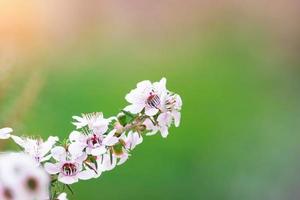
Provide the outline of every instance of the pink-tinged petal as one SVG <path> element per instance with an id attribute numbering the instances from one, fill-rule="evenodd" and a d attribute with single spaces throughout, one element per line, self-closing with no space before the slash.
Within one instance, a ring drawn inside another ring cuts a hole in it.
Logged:
<path id="1" fill-rule="evenodd" d="M 179 127 L 180 123 L 181 115 L 181 113 L 177 111 L 173 111 L 173 114 L 172 112 L 174 119 L 174 123 L 176 127 Z"/>
<path id="2" fill-rule="evenodd" d="M 55 164 L 47 162 L 46 164 L 45 162 L 44 169 L 45 169 L 47 173 L 52 174 L 58 174 L 60 172 L 60 168 L 59 168 L 58 164 Z"/>
<path id="3" fill-rule="evenodd" d="M 87 125 L 88 123 L 86 119 L 81 117 L 75 116 L 71 117 L 76 120 L 78 121 L 76 122 L 72 122 L 72 124 L 76 126 L 77 129 L 81 128 Z"/>
<path id="4" fill-rule="evenodd" d="M 114 136 L 114 135 L 116 131 L 115 129 L 111 131 L 103 140 L 103 144 L 107 146 L 111 146 L 115 144 L 119 141 L 117 137 Z"/>
<path id="5" fill-rule="evenodd" d="M 110 157 L 110 155 L 106 154 L 105 154 L 97 160 L 98 165 L 98 169 L 102 171 L 109 171 L 115 168 L 117 160 L 115 156 Z"/>
<path id="6" fill-rule="evenodd" d="M 86 146 L 84 143 L 74 142 L 76 143 L 72 143 L 68 146 L 68 150 L 72 156 L 73 157 L 78 157 L 82 155 L 83 153 L 83 151 Z"/>
<path id="7" fill-rule="evenodd" d="M 156 108 L 150 108 L 146 107 L 145 110 L 145 114 L 148 116 L 153 116 L 158 113 L 159 110 Z"/>
<path id="8" fill-rule="evenodd" d="M 25 147 L 25 141 L 20 137 L 19 136 L 11 135 L 12 140 L 17 144 L 23 148 Z"/>
<path id="9" fill-rule="evenodd" d="M 156 91 L 160 94 L 165 93 L 167 91 L 166 86 L 166 82 L 167 82 L 166 78 L 163 77 L 159 82 L 157 82 L 153 83 L 153 87 L 154 86 Z"/>
<path id="10" fill-rule="evenodd" d="M 155 135 L 158 131 L 159 130 L 154 130 L 156 131 L 153 131 L 146 133 L 146 136 L 151 136 Z"/>
<path id="11" fill-rule="evenodd" d="M 84 180 L 88 180 L 93 178 L 97 175 L 96 174 L 93 170 L 87 169 L 86 170 L 79 172 L 77 176 L 78 176 L 79 179 Z"/>
<path id="12" fill-rule="evenodd" d="M 49 159 L 53 156 L 50 154 L 46 156 L 42 158 L 41 158 L 40 162 L 44 162 L 49 160 Z"/>
<path id="13" fill-rule="evenodd" d="M 98 166 L 97 172 L 94 177 L 95 178 L 96 178 L 100 177 L 102 173 L 102 168 L 101 170 Z"/>
<path id="14" fill-rule="evenodd" d="M 57 200 L 69 200 L 67 198 L 67 194 L 65 193 L 61 193 L 57 198 Z"/>
<path id="15" fill-rule="evenodd" d="M 141 90 L 145 90 L 144 89 L 152 87 L 152 83 L 148 80 L 143 80 L 145 81 L 142 81 L 138 83 L 137 84 L 137 88 Z"/>
<path id="16" fill-rule="evenodd" d="M 181 95 L 176 95 L 176 99 L 175 97 L 176 101 L 176 105 L 175 103 L 176 107 L 175 105 L 176 109 L 179 109 L 180 110 L 182 106 L 182 100 L 180 96 Z"/>
<path id="17" fill-rule="evenodd" d="M 78 178 L 75 176 L 64 176 L 63 174 L 59 174 L 58 178 L 58 182 L 59 181 L 65 184 L 72 184 L 78 182 Z"/>
<path id="18" fill-rule="evenodd" d="M 124 110 L 134 114 L 140 113 L 143 109 L 145 106 L 145 104 L 131 104 L 133 105 L 129 105 L 124 108 Z"/>
<path id="19" fill-rule="evenodd" d="M 91 150 L 91 155 L 96 156 L 102 155 L 103 154 L 107 152 L 107 149 L 103 146 L 99 147 L 96 148 Z"/>
<path id="20" fill-rule="evenodd" d="M 51 151 L 52 156 L 55 160 L 59 161 L 61 160 L 65 160 L 66 156 L 66 152 L 65 148 L 60 146 L 58 146 L 54 147 Z"/>
<path id="21" fill-rule="evenodd" d="M 14 132 L 13 131 L 13 129 L 8 127 L 7 127 L 0 129 L 0 139 L 6 139 L 10 138 L 10 133 Z"/>
<path id="22" fill-rule="evenodd" d="M 57 137 L 50 136 L 47 140 L 47 141 L 42 144 L 41 147 L 40 152 L 42 156 L 46 155 L 51 149 L 55 143 L 60 139 Z"/>
<path id="23" fill-rule="evenodd" d="M 76 162 L 81 164 L 81 163 L 87 159 L 87 154 L 83 152 L 82 155 L 81 155 L 77 157 L 73 157 L 73 158 Z"/>
<path id="24" fill-rule="evenodd" d="M 158 116 L 157 120 L 159 125 L 162 126 L 170 126 L 172 122 L 172 116 L 170 112 L 164 112 L 166 113 L 162 113 Z"/>
<path id="25" fill-rule="evenodd" d="M 72 142 L 77 142 L 83 140 L 85 138 L 83 134 L 81 132 L 77 131 L 72 131 L 69 136 L 69 140 Z"/>
<path id="26" fill-rule="evenodd" d="M 128 134 L 128 135 L 125 141 L 126 143 L 126 148 L 132 150 L 139 144 L 142 143 L 143 139 L 142 135 L 141 137 L 139 133 L 130 131 Z"/>
<path id="27" fill-rule="evenodd" d="M 160 128 L 160 131 L 163 138 L 166 138 L 168 136 L 169 132 L 168 131 L 168 127 L 166 126 L 164 126 Z"/>
<path id="28" fill-rule="evenodd" d="M 117 164 L 117 165 L 121 165 L 125 163 L 129 157 L 128 154 L 126 154 L 122 156 Z"/>

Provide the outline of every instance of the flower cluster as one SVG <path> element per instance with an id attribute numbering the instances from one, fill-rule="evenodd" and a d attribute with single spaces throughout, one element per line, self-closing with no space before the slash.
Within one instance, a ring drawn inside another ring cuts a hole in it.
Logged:
<path id="1" fill-rule="evenodd" d="M 35 163 L 34 167 L 40 169 L 44 169 L 50 177 L 51 183 L 51 190 L 49 194 L 42 192 L 33 198 L 28 198 L 28 200 L 35 199 L 66 199 L 66 194 L 61 192 L 67 188 L 71 190 L 70 185 L 81 180 L 86 180 L 99 177 L 103 172 L 111 170 L 127 161 L 130 156 L 131 152 L 135 147 L 143 142 L 143 137 L 149 135 L 153 135 L 159 132 L 165 138 L 169 134 L 168 129 L 174 123 L 177 128 L 180 122 L 180 113 L 182 102 L 179 95 L 169 91 L 166 87 L 166 79 L 163 78 L 158 82 L 143 81 L 137 84 L 136 88 L 130 91 L 125 98 L 129 104 L 116 116 L 107 118 L 100 112 L 85 114 L 78 116 L 73 116 L 75 128 L 70 134 L 68 138 L 61 142 L 58 137 L 51 136 L 45 141 L 39 138 L 20 137 L 12 134 L 12 128 L 6 128 L 0 129 L 0 139 L 6 139 L 10 138 L 23 149 L 24 153 L 29 156 Z M 45 177 L 44 181 L 46 185 L 50 183 Z M 5 199 L 18 199 L 17 197 Z M 1 191 L 1 182 L 0 183 L 0 193 Z"/>

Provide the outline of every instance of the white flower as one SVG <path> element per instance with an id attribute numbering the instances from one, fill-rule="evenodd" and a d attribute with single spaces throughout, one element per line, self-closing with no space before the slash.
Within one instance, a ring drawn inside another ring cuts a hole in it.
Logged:
<path id="1" fill-rule="evenodd" d="M 174 121 L 175 126 L 178 127 L 180 123 L 181 113 L 180 113 L 182 105 L 182 101 L 180 96 L 177 94 L 167 94 L 165 98 L 161 107 L 161 111 L 162 113 L 166 113 L 171 116 Z M 163 124 L 167 124 L 167 121 L 160 121 L 169 118 L 165 116 L 158 119 L 159 124 L 160 123 Z"/>
<path id="2" fill-rule="evenodd" d="M 150 131 L 150 132 L 145 135 L 155 135 L 159 130 L 162 136 L 162 137 L 166 138 L 169 134 L 168 130 L 174 121 L 175 126 L 178 127 L 180 123 L 181 114 L 180 112 L 182 105 L 182 101 L 179 95 L 175 94 L 168 94 L 163 98 L 163 102 L 161 105 L 161 112 L 158 116 L 155 124 L 152 122 L 156 121 L 154 119 L 150 120 L 149 118 L 144 121 L 144 125 L 146 125 L 146 129 Z"/>
<path id="3" fill-rule="evenodd" d="M 76 129 L 79 129 L 87 126 L 90 129 L 88 130 L 93 130 L 94 132 L 99 133 L 99 134 L 104 133 L 107 131 L 109 122 L 109 119 L 105 119 L 102 112 L 95 112 L 97 113 L 82 114 L 82 117 L 74 116 L 72 117 L 77 121 L 72 123 L 76 126 Z"/>
<path id="4" fill-rule="evenodd" d="M 69 139 L 71 143 L 68 148 L 68 149 L 71 153 L 72 154 L 78 156 L 82 154 L 84 150 L 85 150 L 87 154 L 95 156 L 98 156 L 105 153 L 107 150 L 107 146 L 111 146 L 117 143 L 118 142 L 118 138 L 114 136 L 116 131 L 115 129 L 106 135 L 92 132 L 88 134 L 86 134 L 76 131 L 74 131 L 70 134 Z"/>
<path id="5" fill-rule="evenodd" d="M 61 193 L 57 198 L 57 200 L 68 200 L 67 195 L 66 193 Z"/>
<path id="6" fill-rule="evenodd" d="M 29 155 L 22 153 L 5 153 L 0 156 L 0 190 L 0 199 L 9 200 L 34 200 L 32 199 L 42 200 L 49 195 L 49 185 L 50 179 L 46 172 L 40 167 L 36 166 L 36 162 Z"/>
<path id="7" fill-rule="evenodd" d="M 49 153 L 51 149 L 54 145 L 59 139 L 60 138 L 51 136 L 45 142 L 41 139 L 34 139 L 26 137 L 20 137 L 13 135 L 11 135 L 11 137 L 14 141 L 16 143 L 25 150 L 23 151 L 28 154 L 34 158 L 38 163 L 46 161 L 50 159 L 51 157 L 51 155 L 47 153 Z"/>
<path id="8" fill-rule="evenodd" d="M 122 139 L 123 139 L 125 144 L 125 148 L 129 150 L 133 150 L 135 147 L 143 142 L 143 137 L 137 132 L 129 131 L 129 134 L 128 132 L 127 137 L 124 133 L 123 135 Z"/>
<path id="9" fill-rule="evenodd" d="M 166 86 L 166 80 L 167 79 L 163 78 L 159 81 L 161 82 L 156 82 L 152 84 L 150 81 L 143 81 L 138 83 L 136 89 L 132 90 L 129 94 L 127 94 L 125 98 L 131 105 L 127 106 L 124 110 L 130 112 L 134 114 L 140 113 L 144 108 L 145 110 L 145 114 L 149 116 L 152 116 L 158 113 L 159 109 L 160 109 L 162 97 L 167 93 Z"/>
<path id="10" fill-rule="evenodd" d="M 58 177 L 58 181 L 59 181 L 65 184 L 72 184 L 76 182 L 78 182 L 79 179 L 86 180 L 93 178 L 95 176 L 95 172 L 92 170 L 83 165 L 83 161 L 85 161 L 87 157 L 86 154 L 82 154 L 81 156 L 77 157 L 72 155 L 68 152 L 66 152 L 65 148 L 61 147 L 56 147 L 51 150 L 52 157 L 57 161 L 55 164 L 49 162 L 45 163 L 44 167 L 46 171 L 50 174 L 59 174 Z"/>
<path id="11" fill-rule="evenodd" d="M 0 139 L 6 139 L 10 138 L 11 135 L 9 134 L 13 132 L 13 129 L 11 128 L 5 127 L 7 128 L 4 128 L 0 129 Z"/>

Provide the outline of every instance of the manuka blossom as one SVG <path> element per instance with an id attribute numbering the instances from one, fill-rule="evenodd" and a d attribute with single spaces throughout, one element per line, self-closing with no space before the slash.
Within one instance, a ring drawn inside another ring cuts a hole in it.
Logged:
<path id="1" fill-rule="evenodd" d="M 103 113 L 99 112 L 84 114 L 80 116 L 73 116 L 75 128 L 65 140 L 59 141 L 58 137 L 51 136 L 45 141 L 39 138 L 29 137 L 20 137 L 12 134 L 13 130 L 10 128 L 4 128 L 0 129 L 0 139 L 11 139 L 23 149 L 23 153 L 13 154 L 0 154 L 0 200 L 68 200 L 64 188 L 67 188 L 71 190 L 70 185 L 81 180 L 86 180 L 99 177 L 104 172 L 109 171 L 126 162 L 135 148 L 142 143 L 145 135 L 153 135 L 159 132 L 165 139 L 169 133 L 169 128 L 174 124 L 177 128 L 180 123 L 182 102 L 181 97 L 177 94 L 170 91 L 166 88 L 166 79 L 162 78 L 159 82 L 142 81 L 137 84 L 136 88 L 130 91 L 125 98 L 129 103 L 118 115 L 107 118 L 104 118 Z"/>
<path id="2" fill-rule="evenodd" d="M 44 166 L 46 171 L 50 174 L 58 174 L 58 181 L 59 181 L 66 184 L 72 184 L 76 182 L 78 182 L 79 179 L 83 180 L 87 180 L 92 178 L 95 176 L 95 172 L 89 168 L 85 167 L 83 161 L 85 161 L 87 157 L 86 154 L 82 154 L 81 156 L 77 157 L 72 155 L 68 152 L 66 151 L 64 147 L 59 147 L 59 146 L 52 149 L 51 153 L 52 157 L 58 162 L 54 163 L 47 162 Z"/>
<path id="3" fill-rule="evenodd" d="M 77 116 L 73 116 L 73 120 L 74 119 L 77 121 L 72 123 L 76 126 L 76 129 L 78 129 L 86 127 L 90 130 L 94 131 L 96 133 L 104 133 L 106 132 L 108 128 L 109 120 L 104 118 L 102 112 L 97 112 L 95 113 L 83 114 L 82 117 Z"/>
<path id="4" fill-rule="evenodd" d="M 159 109 L 160 109 L 161 103 L 162 98 L 166 95 L 167 92 L 166 87 L 166 80 L 167 79 L 163 78 L 158 82 L 152 83 L 149 81 L 143 81 L 138 83 L 136 89 L 132 90 L 129 94 L 127 94 L 125 98 L 131 105 L 128 106 L 123 109 L 134 114 L 141 113 L 144 108 L 146 116 L 153 116 L 158 113 Z"/>
<path id="5" fill-rule="evenodd" d="M 169 128 L 172 124 L 174 121 L 175 126 L 178 127 L 180 123 L 181 114 L 180 113 L 181 108 L 182 104 L 182 101 L 179 95 L 175 94 L 171 94 L 173 95 L 167 95 L 164 100 L 161 106 L 161 111 L 159 115 L 158 115 L 156 119 L 152 118 L 149 118 L 144 121 L 144 125 L 146 125 L 147 130 L 150 131 L 147 135 L 155 135 L 159 130 L 161 134 L 164 138 L 168 136 L 169 132 L 168 130 Z"/>
<path id="6" fill-rule="evenodd" d="M 118 138 L 114 135 L 116 130 L 112 130 L 111 132 L 106 135 L 102 134 L 98 132 L 82 133 L 78 131 L 74 131 L 70 134 L 69 139 L 71 143 L 68 148 L 69 151 L 74 155 L 80 155 L 82 154 L 84 150 L 89 155 L 98 156 L 107 152 L 107 146 L 111 146 L 117 143 L 118 142 Z"/>
<path id="7" fill-rule="evenodd" d="M 41 167 L 36 165 L 36 161 L 26 154 L 22 153 L 5 153 L 0 155 L 0 199 L 7 200 L 45 200 L 49 195 L 49 191 L 48 191 L 50 180 L 49 176 L 47 174 Z"/>
<path id="8" fill-rule="evenodd" d="M 128 150 L 133 150 L 135 147 L 143 142 L 143 138 L 138 132 L 130 131 L 129 131 L 127 135 L 125 134 L 124 133 L 121 137 L 124 147 Z"/>
<path id="9" fill-rule="evenodd" d="M 22 148 L 24 149 L 24 152 L 28 154 L 34 158 L 38 163 L 46 161 L 50 159 L 51 157 L 51 155 L 49 153 L 52 148 L 54 145 L 59 139 L 60 138 L 51 136 L 44 142 L 42 139 L 36 139 L 25 137 L 21 137 L 13 135 L 11 135 L 11 137 L 14 141 L 17 144 Z"/>

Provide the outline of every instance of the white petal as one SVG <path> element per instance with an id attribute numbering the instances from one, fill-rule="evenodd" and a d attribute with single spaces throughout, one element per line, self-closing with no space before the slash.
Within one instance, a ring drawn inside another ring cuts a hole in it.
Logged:
<path id="1" fill-rule="evenodd" d="M 13 129 L 8 127 L 0 129 L 0 139 L 8 139 L 10 137 L 10 133 L 14 132 L 13 131 Z"/>
<path id="2" fill-rule="evenodd" d="M 181 113 L 177 111 L 173 111 L 173 114 L 172 112 L 174 119 L 174 123 L 177 128 L 180 124 L 181 114 Z"/>
<path id="3" fill-rule="evenodd" d="M 113 130 L 104 138 L 102 143 L 107 146 L 111 146 L 117 143 L 119 140 L 118 138 L 114 136 L 116 130 L 115 129 Z"/>
<path id="4" fill-rule="evenodd" d="M 159 125 L 162 126 L 170 126 L 172 122 L 172 116 L 170 112 L 164 112 L 166 113 L 162 113 L 158 116 L 157 120 Z"/>
<path id="5" fill-rule="evenodd" d="M 76 122 L 71 123 L 75 125 L 77 129 L 81 128 L 87 125 L 88 123 L 86 119 L 81 117 L 75 116 L 71 117 L 76 120 L 78 121 Z"/>
<path id="6" fill-rule="evenodd" d="M 155 135 L 158 131 L 159 130 L 154 130 L 156 131 L 153 131 L 146 133 L 146 136 L 151 136 Z"/>
<path id="7" fill-rule="evenodd" d="M 152 87 L 152 83 L 148 80 L 143 80 L 145 81 L 142 81 L 138 83 L 137 84 L 137 88 L 141 89 L 142 90 L 146 88 Z"/>
<path id="8" fill-rule="evenodd" d="M 56 174 L 60 172 L 60 169 L 58 165 L 56 164 L 51 163 L 47 162 L 46 164 L 45 162 L 44 168 L 46 171 L 47 172 L 50 174 Z"/>
<path id="9" fill-rule="evenodd" d="M 160 128 L 160 131 L 163 138 L 166 138 L 168 136 L 169 132 L 168 131 L 168 127 L 166 126 L 164 126 Z"/>
<path id="10" fill-rule="evenodd" d="M 75 157 L 72 158 L 76 161 L 76 162 L 80 164 L 87 159 L 87 154 L 83 152 L 81 156 L 73 158 Z"/>
<path id="11" fill-rule="evenodd" d="M 69 136 L 69 140 L 72 142 L 76 142 L 81 141 L 84 137 L 84 136 L 81 132 L 77 131 L 72 131 Z"/>
<path id="12" fill-rule="evenodd" d="M 72 156 L 73 157 L 78 157 L 82 155 L 83 153 L 83 151 L 86 146 L 84 143 L 74 142 L 76 143 L 72 143 L 68 146 L 68 150 Z"/>
<path id="13" fill-rule="evenodd" d="M 43 156 L 47 154 L 51 149 L 55 143 L 60 139 L 57 137 L 50 136 L 47 140 L 47 141 L 42 144 L 41 147 L 41 155 Z"/>
<path id="14" fill-rule="evenodd" d="M 180 110 L 182 106 L 182 100 L 180 96 L 181 95 L 176 94 L 176 99 L 175 97 L 176 101 L 176 109 L 179 109 Z"/>
<path id="15" fill-rule="evenodd" d="M 88 180 L 93 178 L 97 175 L 96 174 L 93 170 L 88 169 L 83 171 L 82 171 L 78 173 L 78 178 L 84 180 Z"/>
<path id="16" fill-rule="evenodd" d="M 57 198 L 57 200 L 69 200 L 67 198 L 67 194 L 65 193 L 61 193 Z"/>
<path id="17" fill-rule="evenodd" d="M 58 178 L 58 182 L 59 181 L 65 184 L 72 184 L 78 182 L 78 178 L 75 176 L 64 176 L 63 174 L 59 174 Z"/>
<path id="18" fill-rule="evenodd" d="M 116 165 L 117 160 L 115 156 L 112 156 L 112 161 L 110 155 L 106 154 L 105 154 L 97 160 L 98 166 L 98 168 L 102 171 L 108 171 L 114 169 Z"/>
<path id="19" fill-rule="evenodd" d="M 41 158 L 40 162 L 44 162 L 50 159 L 52 156 L 51 154 L 50 154 L 46 156 Z"/>
<path id="20" fill-rule="evenodd" d="M 15 143 L 24 148 L 25 146 L 25 142 L 21 137 L 13 135 L 11 135 L 11 137 Z"/>
<path id="21" fill-rule="evenodd" d="M 146 106 L 145 110 L 145 114 L 148 116 L 153 116 L 158 113 L 159 110 L 156 108 L 147 108 Z"/>
<path id="22" fill-rule="evenodd" d="M 166 78 L 163 77 L 159 82 L 157 82 L 153 83 L 153 87 L 154 86 L 156 91 L 161 95 L 167 91 L 166 86 L 166 80 L 167 82 Z"/>
<path id="23" fill-rule="evenodd" d="M 124 108 L 124 110 L 134 114 L 136 114 L 142 111 L 145 106 L 145 104 L 131 104 L 133 105 L 129 105 Z"/>
<path id="24" fill-rule="evenodd" d="M 129 154 L 126 154 L 122 156 L 117 164 L 117 165 L 121 165 L 125 163 L 127 160 L 129 156 L 127 155 Z"/>
<path id="25" fill-rule="evenodd" d="M 60 146 L 58 146 L 54 147 L 51 151 L 52 156 L 55 160 L 59 161 L 61 160 L 65 160 L 66 156 L 66 152 L 65 148 Z"/>
<path id="26" fill-rule="evenodd" d="M 107 152 L 107 149 L 103 146 L 96 148 L 91 150 L 91 154 L 94 156 L 98 156 L 103 154 Z"/>

